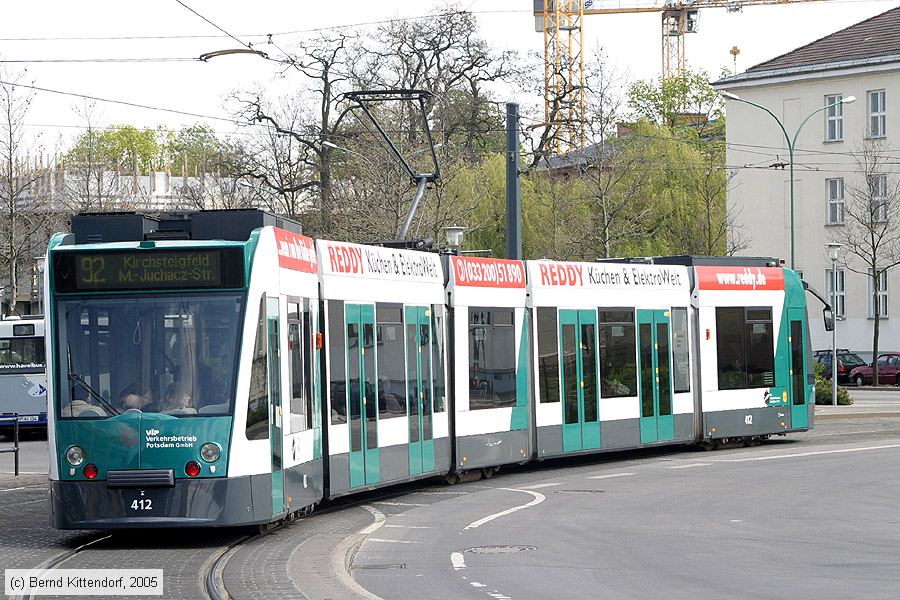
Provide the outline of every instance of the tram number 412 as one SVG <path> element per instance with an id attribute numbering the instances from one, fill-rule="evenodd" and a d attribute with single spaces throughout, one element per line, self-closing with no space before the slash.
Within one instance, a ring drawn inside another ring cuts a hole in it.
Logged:
<path id="1" fill-rule="evenodd" d="M 131 510 L 138 510 L 147 511 L 152 510 L 152 499 L 141 499 L 139 500 L 134 500 L 131 505 Z"/>

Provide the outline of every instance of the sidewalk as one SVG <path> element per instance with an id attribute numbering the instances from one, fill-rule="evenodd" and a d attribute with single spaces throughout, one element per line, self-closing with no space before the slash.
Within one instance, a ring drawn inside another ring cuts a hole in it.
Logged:
<path id="1" fill-rule="evenodd" d="M 851 406 L 837 406 L 819 405 L 815 406 L 815 419 L 822 420 L 849 418 L 893 417 L 900 418 L 900 388 L 886 386 L 882 387 L 846 388 L 854 402 Z"/>

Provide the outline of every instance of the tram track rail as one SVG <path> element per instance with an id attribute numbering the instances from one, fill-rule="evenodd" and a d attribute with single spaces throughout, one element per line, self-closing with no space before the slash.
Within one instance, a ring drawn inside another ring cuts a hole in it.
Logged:
<path id="1" fill-rule="evenodd" d="M 81 545 L 69 550 L 63 552 L 49 559 L 40 565 L 34 568 L 34 570 L 50 570 L 58 568 L 61 565 L 90 547 L 109 539 L 113 536 L 110 532 L 99 536 Z M 32 600 L 35 596 L 33 593 L 27 594 L 22 593 L 15 596 L 16 600 Z"/>

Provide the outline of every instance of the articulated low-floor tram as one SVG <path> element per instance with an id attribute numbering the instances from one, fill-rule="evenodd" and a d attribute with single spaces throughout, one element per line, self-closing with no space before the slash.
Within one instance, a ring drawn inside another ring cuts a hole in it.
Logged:
<path id="1" fill-rule="evenodd" d="M 759 439 L 811 427 L 813 385 L 804 287 L 798 276 L 770 259 L 679 257 L 589 263 L 499 260 L 385 246 L 371 246 L 306 238 L 297 223 L 258 211 L 210 211 L 157 220 L 136 214 L 75 216 L 71 233 L 55 235 L 49 247 L 45 280 L 52 522 L 64 529 L 263 524 L 308 511 L 322 500 L 422 478 L 457 479 L 461 474 L 554 457 L 660 445 Z"/>

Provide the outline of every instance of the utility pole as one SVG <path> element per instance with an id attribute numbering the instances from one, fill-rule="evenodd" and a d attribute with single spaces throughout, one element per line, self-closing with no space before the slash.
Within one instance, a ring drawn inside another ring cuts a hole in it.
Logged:
<path id="1" fill-rule="evenodd" d="M 522 260 L 521 210 L 521 204 L 519 174 L 519 160 L 518 111 L 519 107 L 517 103 L 507 103 L 507 143 L 506 194 L 507 216 L 507 258 Z"/>

